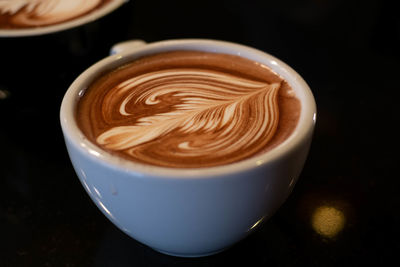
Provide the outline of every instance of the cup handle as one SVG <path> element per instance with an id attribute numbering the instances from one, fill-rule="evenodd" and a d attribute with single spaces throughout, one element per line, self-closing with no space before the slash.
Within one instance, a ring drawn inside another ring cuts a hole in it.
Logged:
<path id="1" fill-rule="evenodd" d="M 118 54 L 125 51 L 130 51 L 142 46 L 146 44 L 146 42 L 142 40 L 136 39 L 132 40 L 131 40 L 118 43 L 112 46 L 112 47 L 110 50 L 110 55 Z"/>

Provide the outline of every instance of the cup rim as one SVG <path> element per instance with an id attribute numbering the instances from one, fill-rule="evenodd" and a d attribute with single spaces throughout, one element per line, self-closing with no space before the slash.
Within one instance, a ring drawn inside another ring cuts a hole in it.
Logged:
<path id="1" fill-rule="evenodd" d="M 263 51 L 241 44 L 224 41 L 208 39 L 174 39 L 149 43 L 139 47 L 106 57 L 91 66 L 78 76 L 68 89 L 62 101 L 60 112 L 60 120 L 64 138 L 70 141 L 70 144 L 96 161 L 113 169 L 117 169 L 124 172 L 133 172 L 140 176 L 147 176 L 169 178 L 180 178 L 184 177 L 199 178 L 223 176 L 259 168 L 283 157 L 289 152 L 304 144 L 312 133 L 316 122 L 316 103 L 310 88 L 301 76 L 287 64 L 275 57 Z M 292 134 L 275 148 L 259 155 L 255 155 L 237 162 L 218 166 L 194 168 L 175 168 L 163 167 L 135 162 L 113 155 L 94 144 L 87 139 L 76 123 L 74 111 L 79 98 L 95 78 L 107 71 L 144 55 L 160 52 L 172 51 L 173 50 L 195 50 L 233 54 L 253 60 L 266 65 L 280 75 L 292 86 L 301 102 L 302 107 L 298 123 Z"/>
<path id="2" fill-rule="evenodd" d="M 77 27 L 94 21 L 112 12 L 126 2 L 128 0 L 114 0 L 102 7 L 86 14 L 75 19 L 68 20 L 64 22 L 58 23 L 53 25 L 33 27 L 28 28 L 14 29 L 0 29 L 0 37 L 23 37 L 36 36 L 54 33 L 59 32 Z"/>

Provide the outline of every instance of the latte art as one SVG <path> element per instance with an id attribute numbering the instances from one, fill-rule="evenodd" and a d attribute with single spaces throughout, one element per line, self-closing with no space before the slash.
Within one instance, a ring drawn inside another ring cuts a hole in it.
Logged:
<path id="1" fill-rule="evenodd" d="M 80 126 L 92 141 L 104 149 L 132 160 L 160 166 L 175 167 L 203 167 L 227 164 L 241 160 L 276 146 L 294 128 L 292 124 L 288 132 L 281 127 L 289 122 L 287 112 L 283 112 L 283 122 L 280 113 L 280 104 L 285 104 L 284 99 L 296 104 L 297 112 L 291 120 L 297 123 L 299 104 L 291 89 L 284 80 L 264 67 L 236 56 L 197 52 L 183 52 L 161 54 L 142 59 L 105 76 L 89 88 L 80 102 L 77 115 L 80 120 Z M 236 64 L 227 65 L 231 60 L 240 61 Z M 241 73 L 248 69 L 251 74 Z"/>
<path id="2" fill-rule="evenodd" d="M 263 147 L 272 137 L 276 130 L 278 119 L 277 94 L 281 84 L 268 84 L 244 79 L 226 74 L 197 69 L 173 69 L 145 74 L 127 81 L 110 90 L 104 100 L 103 110 L 119 110 L 121 116 L 134 116 L 134 107 L 131 114 L 128 107 L 137 105 L 157 110 L 159 106 L 171 105 L 169 111 L 139 118 L 133 125 L 125 125 L 112 128 L 101 134 L 97 139 L 98 144 L 112 150 L 124 150 L 133 156 L 140 153 L 140 145 L 160 139 L 172 132 L 183 137 L 170 140 L 170 150 L 164 152 L 166 156 L 170 153 L 184 157 L 191 156 L 211 157 L 233 153 L 241 150 L 251 154 Z M 251 121 L 247 121 L 251 113 L 255 114 Z M 198 139 L 200 135 L 204 136 L 202 141 Z M 116 103 L 112 99 L 119 99 Z"/>
<path id="3" fill-rule="evenodd" d="M 1 23 L 0 27 L 4 27 L 6 26 L 11 28 L 30 27 L 50 25 L 66 21 L 88 13 L 97 8 L 101 5 L 111 0 L 0 0 L 0 15 L 7 23 Z"/>

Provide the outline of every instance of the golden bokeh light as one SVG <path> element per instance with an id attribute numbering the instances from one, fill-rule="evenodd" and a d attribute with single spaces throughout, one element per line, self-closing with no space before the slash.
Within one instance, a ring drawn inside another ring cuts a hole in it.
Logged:
<path id="1" fill-rule="evenodd" d="M 343 229 L 345 225 L 346 219 L 344 213 L 340 210 L 332 206 L 321 206 L 316 208 L 312 215 L 311 220 L 312 226 L 316 233 L 326 238 L 333 238 L 339 234 Z"/>

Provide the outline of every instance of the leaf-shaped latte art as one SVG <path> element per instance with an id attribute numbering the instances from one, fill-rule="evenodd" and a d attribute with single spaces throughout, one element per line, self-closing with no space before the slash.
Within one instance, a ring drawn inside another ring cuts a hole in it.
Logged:
<path id="1" fill-rule="evenodd" d="M 278 100 L 278 93 L 281 83 L 269 83 L 243 78 L 225 73 L 203 69 L 187 68 L 165 70 L 148 73 L 132 78 L 114 87 L 108 92 L 103 101 L 103 110 L 118 110 L 120 116 L 126 118 L 132 117 L 133 122 L 129 124 L 113 127 L 100 134 L 97 138 L 98 144 L 110 150 L 123 151 L 131 156 L 150 162 L 154 161 L 150 149 L 163 150 L 154 152 L 158 155 L 162 154 L 166 161 L 170 158 L 186 160 L 191 157 L 203 161 L 213 159 L 227 163 L 239 160 L 255 153 L 261 149 L 271 140 L 277 128 L 279 117 Z M 152 111 L 147 115 L 137 117 L 138 108 Z M 106 121 L 114 119 L 106 116 Z M 144 149 L 148 153 L 141 153 Z"/>
<path id="2" fill-rule="evenodd" d="M 14 15 L 12 19 L 14 24 L 19 25 L 31 26 L 52 24 L 64 21 L 80 16 L 96 8 L 103 0 L 0 0 L 0 14 L 5 14 Z"/>

